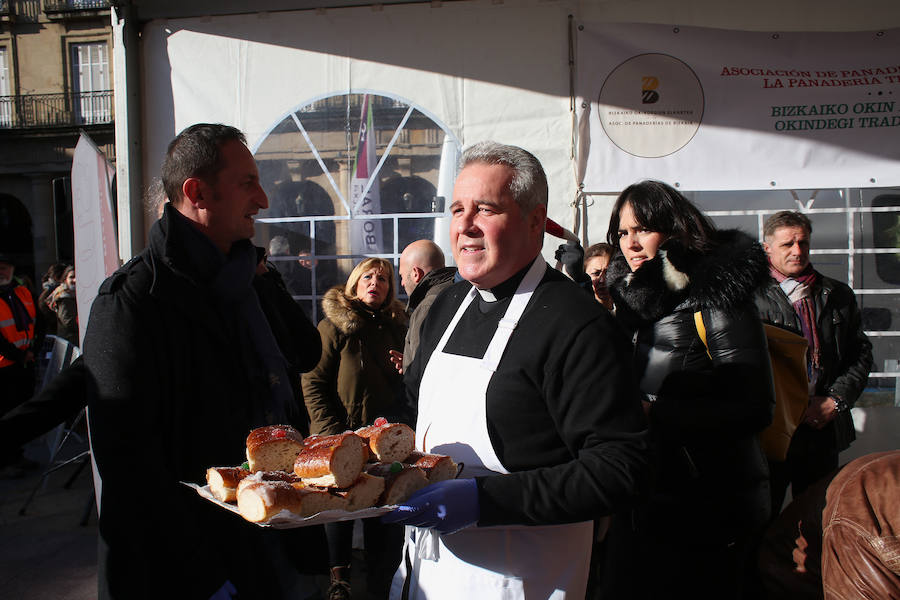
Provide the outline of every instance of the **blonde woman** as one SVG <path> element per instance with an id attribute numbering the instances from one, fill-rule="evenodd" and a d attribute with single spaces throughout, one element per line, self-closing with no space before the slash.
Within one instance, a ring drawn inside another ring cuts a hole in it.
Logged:
<path id="1" fill-rule="evenodd" d="M 318 326 L 323 348 L 319 364 L 302 378 L 304 398 L 311 419 L 310 428 L 313 434 L 330 435 L 371 424 L 378 416 L 393 421 L 409 421 L 402 399 L 402 378 L 390 361 L 389 350 L 402 351 L 407 327 L 406 307 L 395 298 L 394 270 L 391 262 L 378 258 L 366 258 L 353 269 L 345 285 L 332 288 L 323 296 L 322 305 L 325 317 Z M 391 578 L 399 563 L 403 532 L 400 526 L 382 524 L 376 518 L 364 520 L 365 545 L 367 550 L 367 588 L 372 598 L 386 598 Z M 352 520 L 326 525 L 331 573 L 331 583 L 327 598 L 336 600 L 350 598 L 350 563 L 352 548 Z"/>

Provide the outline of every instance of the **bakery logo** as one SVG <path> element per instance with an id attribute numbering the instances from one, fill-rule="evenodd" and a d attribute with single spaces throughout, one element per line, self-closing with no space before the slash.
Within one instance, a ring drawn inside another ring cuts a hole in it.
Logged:
<path id="1" fill-rule="evenodd" d="M 604 132 L 613 144 L 628 154 L 643 158 L 658 158 L 674 153 L 687 145 L 699 129 L 704 109 L 704 93 L 698 77 L 686 63 L 669 55 L 653 53 L 633 56 L 612 69 L 603 83 L 598 99 L 597 114 Z M 636 90 L 639 86 L 641 93 L 637 97 Z"/>
<path id="2" fill-rule="evenodd" d="M 642 79 L 642 104 L 651 104 L 656 103 L 659 99 L 659 93 L 656 91 L 659 85 L 659 81 L 657 77 L 651 76 L 644 76 Z"/>

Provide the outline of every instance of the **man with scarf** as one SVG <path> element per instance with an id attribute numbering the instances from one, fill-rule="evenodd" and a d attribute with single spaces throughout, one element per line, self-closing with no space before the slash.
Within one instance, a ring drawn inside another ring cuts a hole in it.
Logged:
<path id="1" fill-rule="evenodd" d="M 862 328 L 860 312 L 853 292 L 847 285 L 823 275 L 813 268 L 809 256 L 812 227 L 810 220 L 800 212 L 782 211 L 771 216 L 764 225 L 764 248 L 769 257 L 771 281 L 758 295 L 757 304 L 763 321 L 803 335 L 808 342 L 807 363 L 809 382 L 809 404 L 791 441 L 786 461 L 770 461 L 773 514 L 778 516 L 789 484 L 794 497 L 838 466 L 838 456 L 856 437 L 850 410 L 864 389 L 873 363 L 872 346 Z"/>
<path id="2" fill-rule="evenodd" d="M 250 239 L 254 234 L 254 216 L 269 204 L 243 133 L 226 125 L 200 124 L 188 127 L 171 142 L 161 170 L 167 199 L 161 218 L 149 229 L 149 247 L 104 281 L 93 304 L 83 347 L 93 452 L 102 481 L 100 506 L 99 598 L 231 597 L 305 598 L 316 592 L 314 580 L 299 573 L 314 558 L 292 550 L 311 535 L 313 547 L 325 539 L 319 527 L 287 532 L 256 528 L 203 499 L 179 482 L 203 482 L 207 467 L 240 465 L 245 459 L 245 440 L 252 427 L 285 422 L 303 430 L 308 426 L 298 394 L 300 373 L 317 365 L 322 347 L 318 332 L 288 293 L 275 268 L 268 268 Z"/>

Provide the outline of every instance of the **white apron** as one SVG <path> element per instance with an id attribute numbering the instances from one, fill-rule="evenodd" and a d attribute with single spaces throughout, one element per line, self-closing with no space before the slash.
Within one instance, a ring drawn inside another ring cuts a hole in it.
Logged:
<path id="1" fill-rule="evenodd" d="M 498 599 L 583 599 L 586 591 L 592 536 L 592 522 L 550 526 L 471 527 L 450 535 L 442 536 L 434 530 L 408 527 L 403 559 L 393 582 L 390 598 L 395 599 L 423 600 Z M 422 451 L 449 455 L 458 463 L 465 463 L 461 477 L 507 473 L 492 447 L 487 429 L 486 410 L 486 391 L 511 335 L 531 296 L 547 267 L 542 257 L 538 257 L 519 286 L 483 358 L 476 359 L 444 353 L 443 349 L 463 314 L 478 292 L 472 287 L 444 333 L 426 367 L 420 387 L 419 413 L 416 430 L 416 448 Z"/>

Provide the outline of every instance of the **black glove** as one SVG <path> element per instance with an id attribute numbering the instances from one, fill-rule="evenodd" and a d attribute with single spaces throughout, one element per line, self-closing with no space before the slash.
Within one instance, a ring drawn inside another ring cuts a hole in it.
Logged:
<path id="1" fill-rule="evenodd" d="M 556 260 L 562 263 L 567 274 L 576 282 L 582 282 L 591 280 L 584 270 L 584 250 L 578 242 L 566 242 L 558 247 L 555 253 Z"/>

